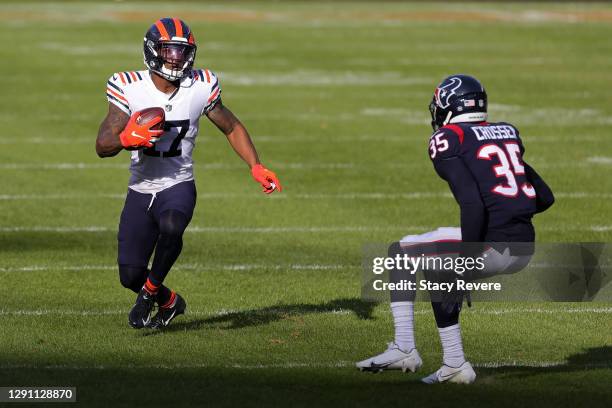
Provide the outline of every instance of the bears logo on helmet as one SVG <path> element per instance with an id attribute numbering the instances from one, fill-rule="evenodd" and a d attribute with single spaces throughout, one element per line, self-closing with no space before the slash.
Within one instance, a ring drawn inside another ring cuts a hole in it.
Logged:
<path id="1" fill-rule="evenodd" d="M 187 24 L 182 20 L 175 18 L 162 18 L 154 23 L 145 34 L 143 47 L 144 59 L 145 65 L 152 71 L 170 81 L 177 81 L 188 75 L 192 68 L 194 63 L 197 48 L 193 34 Z"/>

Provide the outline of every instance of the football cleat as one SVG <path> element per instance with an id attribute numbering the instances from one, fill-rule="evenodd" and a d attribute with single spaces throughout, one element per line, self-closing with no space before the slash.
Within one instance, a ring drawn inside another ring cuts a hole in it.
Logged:
<path id="1" fill-rule="evenodd" d="M 159 307 L 158 312 L 153 318 L 150 324 L 146 327 L 153 329 L 160 329 L 168 326 L 173 319 L 179 315 L 184 314 L 186 309 L 186 303 L 184 299 L 178 294 L 176 294 L 176 300 L 174 306 L 166 308 L 164 307 Z"/>
<path id="2" fill-rule="evenodd" d="M 380 372 L 384 370 L 398 370 L 415 372 L 422 366 L 422 359 L 415 348 L 408 352 L 400 349 L 398 345 L 393 342 L 389 343 L 386 351 L 368 359 L 356 363 L 356 367 L 360 369 L 361 371 Z"/>
<path id="3" fill-rule="evenodd" d="M 151 322 L 151 312 L 155 304 L 156 296 L 152 295 L 143 288 L 142 288 L 138 294 L 136 301 L 129 314 L 129 324 L 134 328 L 139 329 L 148 326 Z"/>
<path id="4" fill-rule="evenodd" d="M 470 363 L 466 361 L 459 367 L 455 368 L 444 365 L 434 373 L 422 379 L 421 381 L 426 384 L 433 384 L 446 382 L 464 384 L 470 384 L 474 382 L 476 378 L 476 374 Z"/>

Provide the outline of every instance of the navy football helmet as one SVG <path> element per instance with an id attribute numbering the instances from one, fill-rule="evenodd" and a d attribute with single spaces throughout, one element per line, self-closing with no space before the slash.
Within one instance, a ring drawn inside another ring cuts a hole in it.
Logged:
<path id="1" fill-rule="evenodd" d="M 481 122 L 487 120 L 487 95 L 485 90 L 481 83 L 475 78 L 467 75 L 458 74 L 447 77 L 437 87 L 429 107 L 432 119 L 431 123 L 434 131 L 443 126 L 449 123 L 468 122 Z"/>
<path id="2" fill-rule="evenodd" d="M 175 18 L 162 18 L 154 23 L 148 30 L 145 35 L 144 42 L 144 61 L 150 71 L 154 72 L 166 79 L 170 81 L 177 81 L 189 74 L 193 66 L 197 49 L 194 37 L 188 25 L 182 20 Z"/>

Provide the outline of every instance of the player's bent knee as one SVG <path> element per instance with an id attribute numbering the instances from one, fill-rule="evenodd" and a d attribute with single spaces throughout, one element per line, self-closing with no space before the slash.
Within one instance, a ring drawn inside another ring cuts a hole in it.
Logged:
<path id="1" fill-rule="evenodd" d="M 168 210 L 163 213 L 160 218 L 160 223 L 159 227 L 160 231 L 160 238 L 165 237 L 173 239 L 180 239 L 182 236 L 189 222 L 188 217 L 180 211 L 174 210 Z"/>
<path id="2" fill-rule="evenodd" d="M 146 280 L 148 273 L 147 268 L 143 266 L 119 265 L 119 275 L 121 284 L 126 288 L 130 289 L 135 292 L 138 293 L 144 284 Z"/>
<path id="3" fill-rule="evenodd" d="M 393 242 L 388 248 L 388 255 L 389 257 L 393 257 L 398 254 L 402 254 L 403 253 L 402 248 L 399 242 L 395 241 L 397 242 Z"/>

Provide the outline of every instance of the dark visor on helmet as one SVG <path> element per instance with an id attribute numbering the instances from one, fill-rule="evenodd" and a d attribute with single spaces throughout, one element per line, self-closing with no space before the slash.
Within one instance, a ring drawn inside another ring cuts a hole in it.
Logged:
<path id="1" fill-rule="evenodd" d="M 194 46 L 190 44 L 162 43 L 160 47 L 159 54 L 163 61 L 167 63 L 181 67 L 187 62 L 193 59 L 195 50 Z"/>

